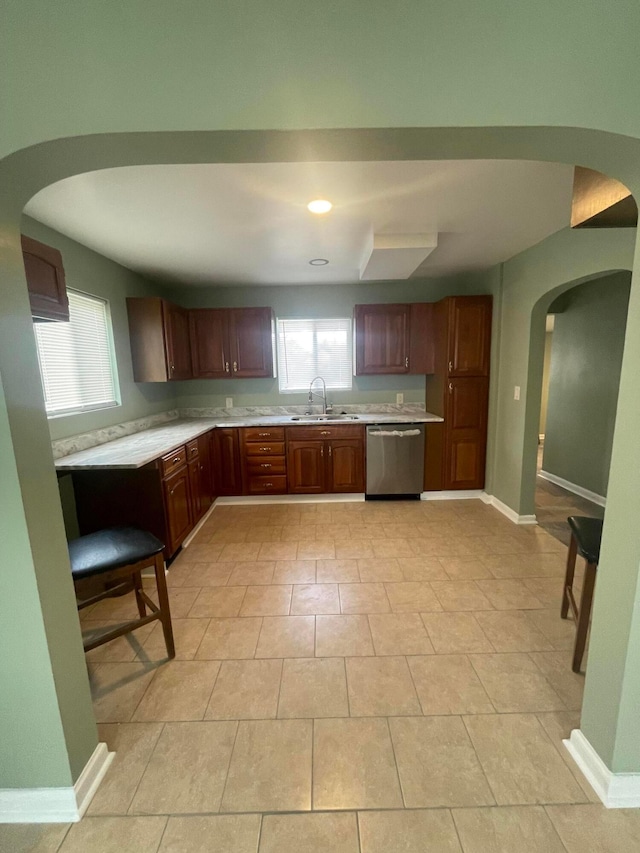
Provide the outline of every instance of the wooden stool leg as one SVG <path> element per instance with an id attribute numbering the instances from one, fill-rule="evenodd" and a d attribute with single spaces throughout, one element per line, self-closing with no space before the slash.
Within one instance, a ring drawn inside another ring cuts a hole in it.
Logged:
<path id="1" fill-rule="evenodd" d="M 578 620 L 572 667 L 573 671 L 577 673 L 581 671 L 580 670 L 588 633 L 596 575 L 596 564 L 592 563 L 586 563 Z"/>
<path id="2" fill-rule="evenodd" d="M 167 588 L 163 555 L 161 553 L 155 556 L 155 572 L 159 604 L 161 613 L 160 618 L 162 623 L 167 652 L 169 658 L 175 658 L 175 649 Z"/>
<path id="3" fill-rule="evenodd" d="M 568 614 L 569 604 L 569 599 L 568 590 L 572 590 L 574 577 L 577 551 L 577 543 L 574 535 L 572 535 L 569 546 L 567 558 L 565 578 L 564 582 L 561 609 L 561 618 L 566 619 Z"/>
<path id="4" fill-rule="evenodd" d="M 134 575 L 134 588 L 137 606 L 140 617 L 146 616 L 146 606 L 144 600 L 139 592 L 142 588 L 142 581 L 141 572 L 137 571 Z"/>

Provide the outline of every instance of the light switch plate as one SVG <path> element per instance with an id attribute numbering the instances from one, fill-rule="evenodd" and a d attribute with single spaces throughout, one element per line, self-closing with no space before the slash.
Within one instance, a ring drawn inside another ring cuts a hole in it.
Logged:
<path id="1" fill-rule="evenodd" d="M 519 401 L 520 399 L 520 386 L 514 386 L 514 400 Z"/>
<path id="2" fill-rule="evenodd" d="M 404 403 L 404 394 L 402 393 L 397 393 L 396 396 L 396 405 L 400 405 Z"/>
<path id="3" fill-rule="evenodd" d="M 225 406 L 227 408 L 232 408 L 233 406 L 233 398 L 231 397 L 226 397 L 226 401 Z"/>

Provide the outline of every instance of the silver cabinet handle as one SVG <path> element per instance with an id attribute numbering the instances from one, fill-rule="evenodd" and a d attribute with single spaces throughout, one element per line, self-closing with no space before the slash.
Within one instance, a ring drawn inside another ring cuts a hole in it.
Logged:
<path id="1" fill-rule="evenodd" d="M 451 394 L 453 390 L 453 385 L 450 381 L 449 383 L 448 388 L 449 389 L 449 393 Z"/>
<path id="2" fill-rule="evenodd" d="M 227 360 L 225 363 L 225 372 L 228 373 L 230 372 L 229 366 L 229 362 Z"/>
<path id="3" fill-rule="evenodd" d="M 272 449 L 271 448 L 270 446 L 266 446 L 264 447 L 260 447 L 259 450 L 263 452 L 268 452 Z"/>
<path id="4" fill-rule="evenodd" d="M 333 456 L 332 455 L 332 447 L 329 443 L 328 449 L 329 453 L 329 457 Z"/>
<path id="5" fill-rule="evenodd" d="M 452 372 L 453 368 L 453 363 L 454 362 L 450 361 L 448 363 L 448 371 L 451 372 Z"/>
<path id="6" fill-rule="evenodd" d="M 405 368 L 409 368 L 409 356 L 405 357 Z"/>
<path id="7" fill-rule="evenodd" d="M 331 434 L 329 430 L 324 430 L 319 433 L 322 435 L 329 435 Z"/>
<path id="8" fill-rule="evenodd" d="M 237 361 L 234 361 L 233 364 L 233 371 L 236 372 L 238 371 L 238 365 Z"/>
<path id="9" fill-rule="evenodd" d="M 181 461 L 180 457 L 178 456 L 172 460 L 174 464 L 175 464 Z"/>
<path id="10" fill-rule="evenodd" d="M 273 483 L 269 482 L 267 483 L 265 483 L 264 486 L 266 488 L 273 487 Z"/>
<path id="11" fill-rule="evenodd" d="M 321 445 L 320 452 L 321 457 L 325 456 L 324 455 L 324 445 Z"/>
<path id="12" fill-rule="evenodd" d="M 267 469 L 272 467 L 272 464 L 270 463 L 261 463 L 260 467 L 264 468 L 268 468 Z"/>
<path id="13" fill-rule="evenodd" d="M 270 437 L 270 433 L 268 432 L 262 432 L 258 434 L 260 438 L 261 437 Z"/>

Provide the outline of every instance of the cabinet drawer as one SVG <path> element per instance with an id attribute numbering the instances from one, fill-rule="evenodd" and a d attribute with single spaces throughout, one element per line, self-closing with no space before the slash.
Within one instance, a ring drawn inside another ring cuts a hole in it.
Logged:
<path id="1" fill-rule="evenodd" d="M 196 458 L 199 454 L 199 450 L 198 439 L 194 439 L 186 444 L 187 458 L 190 460 Z"/>
<path id="2" fill-rule="evenodd" d="M 187 454 L 185 446 L 181 446 L 161 458 L 161 468 L 163 476 L 166 476 L 177 469 L 186 464 Z"/>
<path id="3" fill-rule="evenodd" d="M 283 456 L 285 453 L 285 446 L 284 441 L 278 442 L 266 441 L 264 442 L 250 442 L 245 445 L 245 452 L 248 457 L 252 457 L 268 455 L 272 455 Z"/>
<path id="4" fill-rule="evenodd" d="M 327 425 L 323 424 L 316 426 L 295 426 L 287 428 L 287 438 L 290 440 L 319 440 L 345 438 L 364 438 L 364 426 L 352 424 L 346 425 Z"/>
<path id="5" fill-rule="evenodd" d="M 259 459 L 252 457 L 247 460 L 247 473 L 251 476 L 286 474 L 286 456 L 267 456 L 263 459 Z"/>
<path id="6" fill-rule="evenodd" d="M 247 490 L 249 494 L 283 494 L 287 492 L 287 477 L 283 475 L 268 476 L 250 476 L 247 483 Z"/>
<path id="7" fill-rule="evenodd" d="M 284 441 L 284 427 L 251 427 L 242 429 L 242 435 L 243 441 L 247 442 L 280 441 Z"/>

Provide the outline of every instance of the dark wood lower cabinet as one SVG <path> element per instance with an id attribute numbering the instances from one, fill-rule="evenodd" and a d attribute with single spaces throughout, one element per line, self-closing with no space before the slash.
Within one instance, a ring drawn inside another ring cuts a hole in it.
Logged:
<path id="1" fill-rule="evenodd" d="M 192 521 L 193 517 L 191 503 L 190 466 L 185 465 L 163 480 L 163 493 L 165 505 L 167 524 L 167 533 L 165 539 L 165 544 L 170 554 L 174 553 L 192 528 Z"/>
<path id="2" fill-rule="evenodd" d="M 450 378 L 447 391 L 445 421 L 447 425 L 444 452 L 443 489 L 478 489 L 484 487 L 485 473 L 487 418 L 488 379 L 484 377 Z"/>
<path id="3" fill-rule="evenodd" d="M 359 439 L 334 439 L 328 443 L 328 491 L 334 493 L 359 493 L 365 491 L 364 460 L 363 440 Z"/>
<path id="4" fill-rule="evenodd" d="M 359 493 L 364 491 L 364 438 L 332 438 L 321 440 L 288 440 L 287 449 L 288 491 L 294 494 L 350 493 Z"/>
<path id="5" fill-rule="evenodd" d="M 287 443 L 288 492 L 296 494 L 318 494 L 326 492 L 325 442 L 313 440 L 294 440 Z"/>
<path id="6" fill-rule="evenodd" d="M 213 444 L 212 473 L 215 496 L 242 495 L 242 483 L 240 465 L 239 437 L 237 428 L 218 428 L 213 431 Z"/>

